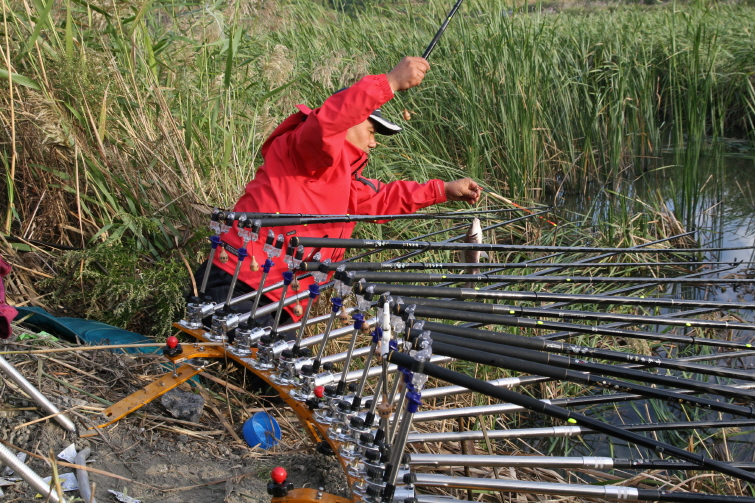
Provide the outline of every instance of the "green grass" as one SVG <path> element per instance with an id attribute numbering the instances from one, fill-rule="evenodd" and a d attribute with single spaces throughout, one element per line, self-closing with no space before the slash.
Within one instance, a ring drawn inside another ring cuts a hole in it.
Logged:
<path id="1" fill-rule="evenodd" d="M 101 4 L 83 1 L 4 1 L 0 45 L 10 58 L 1 65 L 0 113 L 6 126 L 0 130 L 0 157 L 6 176 L 0 177 L 0 199 L 6 207 L 1 225 L 6 234 L 78 247 L 122 246 L 147 259 L 146 267 L 176 260 L 181 249 L 192 264 L 202 256 L 208 207 L 231 207 L 260 163 L 259 148 L 271 130 L 301 102 L 316 106 L 335 90 L 366 74 L 388 71 L 403 55 L 422 53 L 449 7 L 448 3 L 361 2 L 333 5 L 296 0 L 282 2 L 214 4 L 192 1 Z M 746 35 L 755 32 L 755 16 L 751 6 L 713 3 L 667 4 L 650 8 L 634 4 L 612 4 L 603 9 L 577 4 L 554 6 L 467 0 L 431 57 L 432 68 L 422 87 L 403 93 L 385 107 L 388 115 L 398 119 L 405 108 L 413 114 L 404 134 L 386 140 L 368 167 L 369 174 L 384 180 L 471 177 L 516 200 L 551 202 L 558 194 L 579 197 L 590 184 L 605 184 L 615 199 L 591 235 L 616 245 L 658 235 L 649 217 L 635 219 L 645 206 L 624 190 L 627 181 L 658 165 L 660 152 L 674 152 L 674 166 L 663 171 L 675 185 L 674 208 L 680 219 L 690 221 L 697 210 L 700 185 L 723 168 L 703 169 L 698 161 L 702 152 L 720 150 L 724 136 L 751 139 L 755 114 L 754 51 Z M 396 223 L 386 228 L 362 227 L 362 233 L 411 236 L 430 230 L 425 223 Z M 567 225 L 547 235 L 549 242 L 585 240 L 585 232 Z M 534 239 L 541 234 L 529 223 L 498 239 Z"/>

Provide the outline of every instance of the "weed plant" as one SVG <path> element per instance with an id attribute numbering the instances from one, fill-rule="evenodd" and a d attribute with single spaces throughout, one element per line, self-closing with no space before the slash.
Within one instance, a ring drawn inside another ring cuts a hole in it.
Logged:
<path id="1" fill-rule="evenodd" d="M 2 235 L 77 248 L 67 253 L 40 252 L 27 242 L 25 253 L 39 255 L 48 279 L 36 287 L 53 295 L 29 299 L 151 335 L 166 336 L 181 309 L 188 270 L 203 259 L 209 208 L 232 206 L 260 164 L 259 147 L 277 124 L 303 102 L 315 107 L 334 91 L 369 73 L 386 72 L 404 55 L 420 55 L 451 5 L 440 1 L 379 3 L 366 0 L 278 0 L 210 3 L 193 0 L 137 2 L 100 1 L 2 0 L 0 87 L 0 190 Z M 604 246 L 635 246 L 678 233 L 700 212 L 700 188 L 711 177 L 720 185 L 724 165 L 699 163 L 702 153 L 722 153 L 736 136 L 738 150 L 751 155 L 755 114 L 755 49 L 750 41 L 755 28 L 753 5 L 701 2 L 643 6 L 636 4 L 595 8 L 576 6 L 560 11 L 493 0 L 468 0 L 431 57 L 432 69 L 421 87 L 399 95 L 384 108 L 390 118 L 410 114 L 405 133 L 386 139 L 371 159 L 367 174 L 385 180 L 473 177 L 495 191 L 522 202 L 559 202 L 561 198 L 584 199 L 579 216 L 555 217 L 557 228 L 533 219 L 486 235 L 486 241 Z M 587 411 L 610 420 L 634 415 L 661 421 L 696 416 L 696 411 L 650 400 Z M 437 230 L 447 222 L 405 220 L 384 226 L 360 225 L 358 236 L 406 239 Z M 697 450 L 727 449 L 733 439 L 701 433 L 691 437 L 668 431 L 658 438 Z M 582 452 L 583 446 L 567 438 L 505 444 L 523 452 Z M 540 399 L 591 393 L 576 384 L 550 382 L 520 390 Z M 671 194 L 640 198 L 631 180 L 652 175 L 671 187 Z M 649 352 L 624 341 L 584 334 L 569 339 L 576 344 Z M 515 374 L 489 367 L 458 363 L 456 368 L 487 380 Z M 497 427 L 551 424 L 528 413 L 501 418 Z M 550 291 L 602 293 L 610 286 L 560 285 Z M 722 492 L 720 477 L 678 487 Z M 536 478 L 567 482 L 579 474 L 540 471 Z M 459 258 L 442 251 L 422 256 L 425 261 L 449 262 Z M 626 268 L 604 274 L 653 275 L 664 271 Z M 469 398 L 450 397 L 436 400 L 441 408 Z M 490 259 L 520 261 L 535 257 L 512 254 Z M 625 446 L 592 437 L 613 451 Z M 512 327 L 513 334 L 536 335 L 533 331 Z M 534 283 L 526 287 L 539 292 L 548 286 Z M 386 260 L 396 255 L 385 253 L 368 260 Z M 599 186 L 599 199 L 585 200 Z M 576 258 L 562 255 L 555 261 L 570 262 Z M 661 347 L 671 357 L 682 354 Z"/>
<path id="2" fill-rule="evenodd" d="M 5 127 L 3 148 L 5 217 L 4 231 L 63 242 L 116 242 L 123 233 L 135 235 L 134 245 L 156 256 L 184 245 L 204 220 L 198 208 L 232 205 L 259 163 L 258 150 L 267 133 L 301 101 L 315 106 L 335 90 L 369 72 L 386 71 L 403 55 L 420 53 L 447 7 L 444 3 L 371 5 L 355 4 L 348 13 L 306 1 L 206 5 L 199 2 L 151 2 L 138 7 L 123 3 L 25 2 L 3 2 L 4 46 L 13 75 L 2 92 Z M 562 188 L 583 192 L 589 179 L 619 187 L 624 176 L 649 167 L 662 149 L 673 148 L 681 169 L 678 212 L 695 211 L 694 200 L 705 175 L 697 170 L 699 153 L 724 135 L 750 136 L 753 122 L 753 49 L 741 35 L 755 28 L 753 12 L 747 7 L 722 4 L 666 5 L 651 9 L 634 6 L 575 14 L 538 12 L 510 15 L 507 3 L 470 1 L 432 56 L 433 67 L 423 87 L 403 94 L 386 107 L 393 118 L 405 107 L 413 116 L 406 133 L 390 139 L 368 169 L 382 179 L 472 176 L 503 193 L 525 199 L 542 199 Z M 135 217 L 151 219 L 161 231 L 148 236 L 133 222 Z M 46 217 L 46 226 L 33 225 L 32 219 Z"/>

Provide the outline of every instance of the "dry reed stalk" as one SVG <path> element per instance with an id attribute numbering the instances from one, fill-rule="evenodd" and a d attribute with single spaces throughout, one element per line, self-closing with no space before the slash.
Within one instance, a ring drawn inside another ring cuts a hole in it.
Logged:
<path id="1" fill-rule="evenodd" d="M 205 388 L 199 384 L 196 384 L 197 388 L 201 396 L 205 399 L 205 403 L 208 405 L 218 418 L 227 431 L 236 442 L 243 445 L 244 443 L 240 437 L 237 434 L 221 410 L 219 410 Z"/>
<path id="2" fill-rule="evenodd" d="M 16 129 L 15 106 L 13 76 L 14 72 L 11 63 L 10 53 L 9 32 L 6 7 L 6 2 L 2 4 L 5 47 L 3 53 L 3 57 L 8 75 L 8 87 L 9 103 L 11 138 L 11 154 L 10 169 L 8 174 L 9 192 L 13 195 L 15 184 L 15 175 L 17 158 L 16 141 Z M 9 234 L 11 229 L 13 207 L 15 202 L 11 199 L 7 208 L 5 218 L 5 234 Z"/>
<path id="3" fill-rule="evenodd" d="M 138 344 L 106 345 L 90 346 L 81 346 L 62 348 L 52 348 L 40 350 L 20 351 L 4 351 L 0 352 L 0 355 L 22 354 L 27 355 L 58 353 L 66 353 L 110 349 L 146 348 L 151 347 L 159 348 L 164 347 L 159 343 L 140 343 Z M 201 346 L 223 346 L 223 343 L 202 342 Z"/>

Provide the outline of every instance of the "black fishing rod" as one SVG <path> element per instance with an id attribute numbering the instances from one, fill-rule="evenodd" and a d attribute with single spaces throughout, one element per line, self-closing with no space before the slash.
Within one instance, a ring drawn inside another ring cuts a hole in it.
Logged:
<path id="1" fill-rule="evenodd" d="M 449 23 L 460 7 L 463 0 L 457 0 L 438 30 L 428 46 L 425 50 L 422 57 L 427 60 L 437 44 L 447 27 Z"/>
<path id="2" fill-rule="evenodd" d="M 427 362 L 418 362 L 409 355 L 391 350 L 387 357 L 389 362 L 416 372 L 420 372 L 430 376 L 490 397 L 517 405 L 569 423 L 587 427 L 610 436 L 701 465 L 715 471 L 749 482 L 755 482 L 755 475 L 722 462 L 711 459 L 630 431 L 625 430 L 589 417 L 504 388 L 498 387 L 475 378 Z"/>
<path id="3" fill-rule="evenodd" d="M 619 366 L 590 362 L 513 346 L 500 342 L 460 337 L 433 331 L 432 336 L 434 354 L 446 356 L 509 370 L 594 386 L 618 392 L 622 391 L 673 402 L 699 406 L 709 409 L 755 419 L 755 409 L 751 406 L 740 406 L 705 398 L 684 395 L 670 390 L 640 385 L 617 379 L 629 379 L 651 385 L 671 386 L 697 393 L 710 393 L 740 399 L 747 396 L 750 400 L 755 399 L 755 391 L 672 376 L 655 374 Z M 413 329 L 411 341 L 418 336 Z M 612 376 L 616 378 L 601 377 L 606 375 Z"/>
<path id="4" fill-rule="evenodd" d="M 513 283 L 545 283 L 560 284 L 564 283 L 583 284 L 616 283 L 628 283 L 639 284 L 643 283 L 662 284 L 721 284 L 750 285 L 755 284 L 755 279 L 748 279 L 690 278 L 686 277 L 672 278 L 577 276 L 545 276 L 523 275 L 475 274 L 413 273 L 409 272 L 351 271 L 348 273 L 359 279 L 364 279 L 370 282 L 393 283 L 438 283 L 447 282 L 490 283 L 500 282 Z"/>
<path id="5" fill-rule="evenodd" d="M 697 262 L 693 261 L 665 262 L 657 262 L 585 263 L 581 262 L 561 263 L 539 263 L 519 262 L 513 263 L 509 262 L 493 263 L 489 262 L 451 263 L 416 262 L 408 263 L 365 262 L 301 262 L 299 270 L 304 271 L 310 271 L 329 272 L 334 271 L 344 266 L 343 270 L 350 271 L 414 270 L 459 269 L 481 268 L 520 269 L 536 269 L 553 267 L 564 268 L 605 268 L 658 267 L 672 267 L 677 268 L 682 267 L 712 265 L 727 265 L 738 266 L 742 264 L 750 264 L 750 262 Z"/>
<path id="6" fill-rule="evenodd" d="M 755 309 L 755 303 L 707 301 L 656 298 L 577 294 L 559 294 L 524 291 L 479 290 L 471 288 L 457 288 L 371 283 L 357 283 L 355 287 L 355 293 L 364 294 L 367 287 L 372 287 L 375 294 L 379 295 L 388 292 L 394 295 L 407 296 L 448 298 L 468 300 L 528 301 L 535 302 L 576 302 L 594 304 L 606 304 L 677 308 L 713 308 L 717 310 L 724 309 Z"/>
<path id="7" fill-rule="evenodd" d="M 496 223 L 481 229 L 483 231 L 490 230 L 507 225 L 530 218 L 535 215 L 525 215 L 516 218 Z M 450 228 L 437 231 L 415 238 L 416 239 L 420 239 L 468 227 L 468 224 L 458 224 Z M 382 250 L 377 249 L 366 252 L 344 260 L 344 262 L 339 262 L 342 264 L 381 252 Z M 398 262 L 405 259 L 410 258 L 422 253 L 422 251 L 412 251 L 389 260 L 388 262 Z M 443 242 L 452 242 L 464 238 L 467 234 L 460 234 L 444 240 Z"/>
<path id="8" fill-rule="evenodd" d="M 755 426 L 755 421 L 751 420 L 704 420 L 702 421 L 672 422 L 637 424 L 621 425 L 621 428 L 631 431 L 662 431 L 686 429 L 704 429 L 739 428 Z"/>
<path id="9" fill-rule="evenodd" d="M 420 316 L 426 316 L 431 318 L 471 322 L 482 325 L 496 325 L 536 329 L 557 330 L 569 331 L 575 333 L 583 333 L 649 340 L 659 340 L 670 342 L 693 344 L 727 348 L 749 348 L 748 343 L 734 342 L 725 340 L 695 337 L 684 335 L 666 334 L 654 332 L 605 327 L 600 325 L 595 326 L 570 323 L 545 321 L 506 315 L 494 315 L 422 306 L 417 306 L 416 313 Z M 455 327 L 453 328 L 474 330 L 474 328 L 466 327 Z"/>
<path id="10" fill-rule="evenodd" d="M 530 218 L 536 215 L 525 215 L 516 218 L 496 223 L 482 229 L 483 231 L 490 230 L 523 220 Z M 458 224 L 447 229 L 443 229 L 419 236 L 414 239 L 421 239 L 441 234 L 468 227 L 468 224 Z M 252 291 L 235 298 L 231 300 L 230 306 L 246 300 L 256 295 L 256 291 Z M 389 260 L 388 263 L 393 262 L 397 262 L 418 255 L 422 251 L 412 251 Z M 382 251 L 380 250 L 371 250 L 347 259 L 344 262 L 355 260 L 373 255 Z M 264 289 L 262 293 L 266 293 L 282 287 L 284 283 L 281 281 Z M 466 234 L 460 234 L 444 240 L 443 242 L 452 242 L 464 238 Z M 213 305 L 210 314 L 225 307 L 225 303 Z M 284 300 L 289 304 L 294 303 L 296 295 Z M 309 277 L 311 273 L 307 273 L 298 277 L 301 279 Z M 259 231 L 258 227 L 255 232 Z M 249 223 L 249 220 L 244 221 Z M 229 225 L 231 223 L 225 222 Z"/>
<path id="11" fill-rule="evenodd" d="M 400 297 L 404 304 L 409 305 L 414 304 L 423 306 L 494 315 L 523 316 L 532 316 L 550 318 L 591 320 L 596 321 L 616 321 L 625 322 L 636 325 L 658 325 L 681 326 L 692 328 L 728 329 L 739 330 L 755 330 L 755 323 L 734 322 L 660 316 L 638 315 L 604 312 L 553 309 L 549 307 L 524 307 L 512 305 L 469 302 L 412 297 Z"/>
<path id="12" fill-rule="evenodd" d="M 629 250 L 654 246 L 677 239 L 692 235 L 695 232 L 689 231 L 680 234 L 666 237 L 650 242 L 630 247 Z M 577 263 L 590 263 L 617 255 L 617 253 L 605 253 L 596 256 L 584 258 L 577 261 Z M 563 251 L 536 258 L 526 260 L 521 263 L 537 263 L 543 260 L 547 260 L 564 255 Z M 552 268 L 530 274 L 532 276 L 545 275 L 552 272 L 563 270 L 563 267 L 556 266 Z M 506 283 L 499 283 L 488 285 L 481 288 L 481 290 L 492 290 L 501 288 L 508 285 Z M 632 291 L 643 287 L 626 287 L 625 291 Z M 454 283 L 446 283 L 438 286 L 449 286 Z M 494 269 L 488 273 L 497 272 L 498 271 Z M 503 267 L 500 271 L 504 270 Z"/>
<path id="13" fill-rule="evenodd" d="M 274 218 L 264 218 L 254 220 L 254 226 L 269 227 L 292 226 L 335 223 L 362 222 L 375 222 L 385 220 L 425 220 L 429 219 L 436 220 L 443 219 L 480 218 L 476 216 L 467 216 L 432 214 L 404 214 L 402 215 L 348 215 L 328 217 L 304 217 Z M 549 212 L 549 209 L 528 215 L 532 217 Z"/>
<path id="14" fill-rule="evenodd" d="M 692 231 L 680 234 L 663 238 L 652 242 L 645 243 L 628 248 L 627 250 L 631 250 L 650 247 L 694 234 Z M 593 263 L 599 260 L 616 256 L 618 253 L 605 253 L 602 254 L 577 260 L 577 263 Z M 555 267 L 530 274 L 530 276 L 537 276 L 546 275 L 552 272 L 557 272 L 563 270 L 563 267 Z M 499 289 L 508 285 L 506 282 L 489 285 L 480 289 L 487 290 Z M 643 287 L 629 287 L 625 290 L 630 291 L 642 288 Z M 554 257 L 557 256 L 555 253 L 542 258 Z M 442 286 L 451 285 L 452 283 L 439 285 Z M 489 273 L 496 272 L 496 269 L 488 272 Z M 541 259 L 532 259 L 536 261 Z"/>
<path id="15" fill-rule="evenodd" d="M 581 358 L 595 358 L 633 364 L 641 361 L 645 366 L 663 368 L 716 376 L 755 381 L 755 372 L 693 363 L 681 363 L 677 360 L 624 352 L 566 343 L 548 341 L 538 338 L 506 333 L 425 321 L 422 329 L 467 338 L 498 343 L 532 350 L 571 355 Z M 417 317 L 465 321 L 469 319 L 466 312 L 428 307 L 419 305 L 394 304 L 393 313 L 406 316 L 408 307 Z"/>
<path id="16" fill-rule="evenodd" d="M 602 325 L 594 326 L 569 323 L 535 320 L 513 316 L 487 315 L 462 311 L 444 312 L 449 310 L 417 306 L 418 311 L 435 318 L 468 321 L 472 320 L 474 326 L 494 324 L 505 326 L 512 326 L 536 329 L 563 330 L 563 333 L 605 335 L 622 338 L 628 338 L 668 342 L 735 349 L 748 349 L 753 346 L 749 343 L 692 336 L 615 328 Z M 447 330 L 477 330 L 471 326 L 453 326 Z M 550 340 L 547 336 L 537 336 L 543 341 Z M 494 318 L 496 322 L 485 322 Z M 450 325 L 437 324 L 444 327 Z M 436 316 L 429 314 L 434 312 Z"/>
<path id="17" fill-rule="evenodd" d="M 461 417 L 476 417 L 480 415 L 486 415 L 509 414 L 522 411 L 520 406 L 505 403 L 501 404 L 466 407 L 459 407 L 451 409 L 440 409 L 421 411 L 415 417 L 415 421 L 422 422 L 437 420 L 454 419 Z M 618 393 L 614 394 L 592 395 L 573 398 L 562 398 L 547 400 L 542 400 L 547 403 L 564 407 L 587 407 L 599 405 L 606 405 L 644 399 L 641 395 L 625 393 Z M 680 362 L 691 362 L 705 360 L 718 360 L 738 355 L 754 356 L 755 351 L 719 353 L 710 355 L 701 355 L 679 358 Z M 582 426 L 562 426 L 560 434 L 552 433 L 557 436 L 569 436 L 576 435 L 590 430 Z M 531 384 L 548 382 L 553 380 L 546 377 L 536 376 L 529 376 L 517 380 Z M 744 389 L 754 389 L 752 384 L 737 384 L 732 387 Z M 634 364 L 632 365 L 620 365 L 625 368 L 643 368 L 643 364 Z M 674 392 L 685 394 L 691 391 L 675 389 Z M 498 435 L 500 430 L 492 430 L 489 434 Z M 458 386 L 456 388 L 460 390 L 465 388 Z M 454 434 L 460 435 L 459 431 Z M 465 435 L 469 435 L 468 431 Z"/>
<path id="18" fill-rule="evenodd" d="M 476 417 L 482 415 L 496 416 L 502 414 L 506 415 L 521 412 L 525 409 L 518 405 L 507 403 L 498 404 L 464 407 L 459 407 L 448 409 L 425 410 L 418 413 L 414 420 L 418 422 L 422 422 L 451 419 L 455 420 L 460 417 Z M 541 399 L 546 403 L 563 407 L 578 407 L 582 408 L 599 405 L 615 405 L 620 403 L 646 399 L 646 397 L 637 394 L 621 393 L 612 394 L 592 395 L 573 398 Z M 554 380 L 536 375 L 540 380 L 528 380 L 528 384 L 535 382 L 548 382 Z M 683 390 L 675 389 L 674 392 L 682 394 L 689 393 L 689 390 Z M 749 387 L 736 385 L 745 389 L 750 389 Z"/>
<path id="19" fill-rule="evenodd" d="M 246 219 L 281 218 L 322 218 L 357 217 L 365 217 L 387 219 L 406 218 L 409 216 L 416 216 L 422 218 L 440 217 L 441 218 L 449 218 L 501 213 L 535 210 L 551 209 L 545 206 L 530 208 L 503 208 L 472 210 L 466 210 L 447 212 L 419 212 L 411 214 L 395 214 L 378 216 L 374 215 L 323 214 L 287 213 L 240 212 L 226 211 L 215 209 L 212 215 L 218 215 L 218 219 L 224 219 L 226 214 L 232 216 L 232 220 L 239 220 L 242 216 Z"/>
<path id="20" fill-rule="evenodd" d="M 629 250 L 640 248 L 646 248 L 694 234 L 694 232 L 689 231 L 677 235 L 665 237 L 658 240 L 630 247 Z M 652 285 L 635 285 L 603 292 L 601 295 L 609 295 L 624 294 L 648 288 Z M 604 253 L 593 257 L 589 257 L 578 260 L 577 262 L 587 264 L 617 255 L 617 253 Z M 540 276 L 563 270 L 563 267 L 554 267 L 530 274 L 530 276 Z M 494 290 L 506 287 L 508 283 L 503 282 L 484 286 L 479 290 Z M 688 277 L 692 277 L 715 274 L 727 269 L 720 269 L 703 273 L 691 273 L 684 276 Z M 542 337 L 547 339 L 558 338 L 558 339 L 567 337 L 572 334 L 566 332 L 560 332 L 550 337 Z M 568 306 L 575 302 L 568 301 L 554 304 L 547 307 L 554 308 Z M 545 257 L 529 260 L 524 262 L 533 262 L 558 256 L 560 254 L 552 254 Z M 612 329 L 629 325 L 628 323 L 615 323 L 608 326 Z M 701 314 L 714 310 L 710 309 L 702 309 L 694 314 Z M 445 287 L 453 285 L 453 283 L 443 283 L 437 286 Z M 474 323 L 468 323 L 466 326 L 474 327 L 479 325 Z M 669 316 L 677 316 L 673 314 Z"/>
<path id="21" fill-rule="evenodd" d="M 415 239 L 421 239 L 434 236 L 441 234 L 468 227 L 468 224 L 458 224 L 447 229 L 443 229 L 419 236 Z M 231 306 L 249 299 L 256 295 L 256 291 L 252 291 L 232 299 L 230 304 Z M 344 260 L 346 262 L 363 258 L 368 257 L 380 252 L 380 250 L 371 250 Z M 264 294 L 282 287 L 285 282 L 281 281 L 265 288 L 262 293 Z M 399 261 L 405 258 L 409 258 L 416 255 L 418 252 L 410 252 L 390 260 L 393 261 Z M 225 303 L 219 303 L 212 306 L 212 311 L 208 311 L 209 315 L 225 307 Z M 287 297 L 286 301 L 288 306 L 295 301 L 297 296 Z M 461 239 L 466 235 L 462 234 L 447 239 L 451 241 Z M 310 273 L 299 275 L 297 279 L 302 279 L 310 277 Z M 504 225 L 506 222 L 491 226 Z M 298 295 L 306 296 L 306 292 Z M 320 288 L 326 288 L 325 284 Z"/>
<path id="22" fill-rule="evenodd" d="M 421 249 L 425 251 L 434 250 L 504 252 L 557 252 L 590 253 L 701 253 L 719 251 L 731 251 L 755 249 L 755 246 L 751 246 L 720 248 L 683 248 L 679 249 L 671 248 L 627 248 L 564 246 L 520 245 L 506 244 L 471 243 L 442 243 L 423 241 L 404 241 L 382 240 L 299 237 L 293 235 L 291 239 L 295 247 L 301 245 L 306 247 L 359 249 L 370 248 L 393 249 Z"/>
<path id="23" fill-rule="evenodd" d="M 222 210 L 215 207 L 210 215 L 211 221 L 240 220 L 252 220 L 266 218 L 332 218 L 345 217 L 350 216 L 347 214 L 323 214 L 291 213 L 241 212 L 237 212 L 230 210 Z M 469 210 L 429 212 L 418 212 L 409 215 L 417 215 L 423 218 L 428 218 L 432 216 L 450 217 L 459 216 L 469 216 L 513 212 L 527 210 L 545 210 L 551 208 L 546 206 L 540 206 L 531 208 L 500 208 Z M 405 218 L 408 214 L 401 214 L 383 215 L 383 217 L 390 218 Z M 375 215 L 355 215 L 358 216 L 371 217 L 375 218 Z"/>
<path id="24" fill-rule="evenodd" d="M 607 295 L 614 296 L 640 290 L 650 286 L 650 285 L 641 286 L 633 286 L 610 290 L 599 294 L 607 297 Z M 707 307 L 685 312 L 682 316 L 707 314 L 720 310 L 720 308 Z M 556 332 L 558 333 L 549 334 L 545 336 L 537 336 L 549 340 L 562 339 L 574 335 L 569 332 Z M 732 269 L 730 268 L 722 268 L 715 270 L 688 274 L 684 277 L 696 277 L 700 276 L 720 273 Z M 565 302 L 557 302 L 547 306 L 550 309 L 556 309 L 574 304 L 570 301 Z M 610 323 L 604 326 L 608 328 L 618 328 L 627 326 L 633 324 L 626 322 Z M 672 313 L 665 316 L 682 317 L 677 313 Z"/>

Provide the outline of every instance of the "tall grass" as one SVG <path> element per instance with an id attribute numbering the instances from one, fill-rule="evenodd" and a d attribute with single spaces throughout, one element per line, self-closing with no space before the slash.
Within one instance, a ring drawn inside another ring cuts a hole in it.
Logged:
<path id="1" fill-rule="evenodd" d="M 368 73 L 386 72 L 405 54 L 420 54 L 450 6 L 446 2 L 373 4 L 368 1 L 322 5 L 306 0 L 209 3 L 192 0 L 151 2 L 2 0 L 0 138 L 2 225 L 5 234 L 82 248 L 100 243 L 124 245 L 142 257 L 144 267 L 177 257 L 185 249 L 190 263 L 198 258 L 208 206 L 231 206 L 260 163 L 259 148 L 272 129 L 302 101 L 314 107 L 334 91 Z M 724 4 L 609 8 L 577 13 L 510 12 L 510 4 L 497 0 L 468 0 L 431 57 L 432 70 L 421 87 L 402 94 L 385 108 L 392 118 L 406 108 L 413 116 L 404 133 L 384 142 L 368 168 L 371 175 L 385 179 L 472 176 L 498 191 L 525 200 L 548 200 L 560 189 L 583 192 L 589 183 L 606 183 L 621 193 L 623 180 L 650 167 L 663 149 L 676 151 L 678 194 L 674 209 L 688 215 L 695 211 L 697 189 L 706 177 L 697 164 L 700 153 L 728 134 L 751 139 L 755 106 L 755 50 L 745 34 L 755 32 L 755 15 L 750 7 Z"/>

